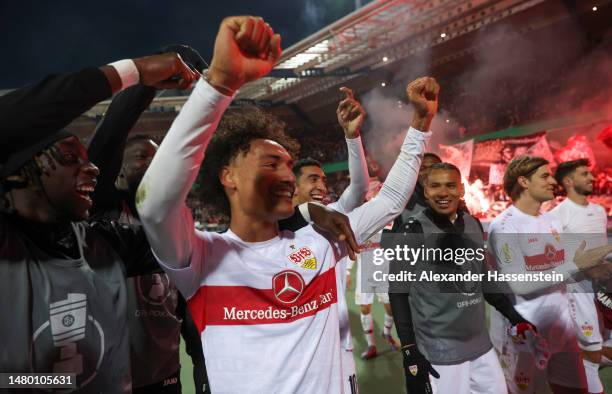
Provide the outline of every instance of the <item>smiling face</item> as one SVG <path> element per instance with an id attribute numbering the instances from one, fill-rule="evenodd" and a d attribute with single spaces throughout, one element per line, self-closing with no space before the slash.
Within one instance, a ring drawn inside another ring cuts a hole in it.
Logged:
<path id="1" fill-rule="evenodd" d="M 459 203 L 464 194 L 464 189 L 459 172 L 453 169 L 439 169 L 435 168 L 429 170 L 424 187 L 424 194 L 430 207 L 439 215 L 452 218 L 456 215 Z"/>
<path id="2" fill-rule="evenodd" d="M 51 159 L 46 155 L 39 157 L 42 169 L 41 182 L 48 200 L 49 205 L 48 209 L 55 211 L 52 216 L 62 220 L 67 219 L 72 221 L 85 220 L 89 215 L 88 211 L 92 205 L 91 194 L 94 190 L 99 172 L 98 168 L 89 161 L 86 149 L 76 137 L 69 137 L 56 142 L 52 148 L 57 154 L 57 158 Z"/>
<path id="3" fill-rule="evenodd" d="M 328 191 L 326 183 L 326 177 L 321 167 L 315 165 L 301 166 L 297 179 L 296 192 L 294 198 L 294 205 L 298 205 L 307 202 L 323 202 L 326 196 Z"/>
<path id="4" fill-rule="evenodd" d="M 525 189 L 521 195 L 528 194 L 534 201 L 543 202 L 551 200 L 554 198 L 554 186 L 557 184 L 548 165 L 542 165 L 530 176 L 520 176 L 518 179 L 519 184 Z"/>
<path id="5" fill-rule="evenodd" d="M 251 140 L 249 150 L 245 153 L 239 153 L 229 164 L 220 170 L 219 177 L 230 203 L 231 213 L 233 217 L 238 211 L 248 216 L 253 216 L 271 221 L 275 221 L 286 218 L 292 215 L 294 211 L 292 200 L 295 188 L 295 177 L 292 170 L 293 161 L 291 156 L 284 147 L 274 141 L 262 139 Z"/>

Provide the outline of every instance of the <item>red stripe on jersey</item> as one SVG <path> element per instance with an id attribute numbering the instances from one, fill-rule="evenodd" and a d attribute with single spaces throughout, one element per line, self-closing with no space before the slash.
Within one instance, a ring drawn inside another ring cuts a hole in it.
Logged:
<path id="1" fill-rule="evenodd" d="M 266 289 L 258 289 L 245 286 L 211 286 L 205 285 L 199 288 L 195 295 L 187 301 L 189 309 L 200 333 L 206 326 L 215 325 L 249 325 L 287 323 L 306 317 L 314 315 L 319 311 L 326 309 L 337 302 L 337 293 L 335 268 L 331 268 L 324 273 L 317 276 L 307 285 L 303 285 L 303 280 L 297 271 L 287 270 L 280 272 L 270 281 L 274 288 Z M 302 290 L 297 299 L 293 297 L 287 298 L 289 293 L 283 293 L 283 283 L 289 283 L 291 292 Z M 284 276 L 288 277 L 295 282 L 290 283 Z M 300 290 L 300 279 L 303 286 Z M 275 287 L 273 280 L 277 281 Z"/>
<path id="2" fill-rule="evenodd" d="M 548 270 L 554 268 L 563 264 L 565 259 L 564 253 L 564 249 L 557 250 L 551 245 L 546 245 L 545 249 L 545 253 L 531 256 L 524 256 L 524 259 L 527 271 L 535 271 Z"/>

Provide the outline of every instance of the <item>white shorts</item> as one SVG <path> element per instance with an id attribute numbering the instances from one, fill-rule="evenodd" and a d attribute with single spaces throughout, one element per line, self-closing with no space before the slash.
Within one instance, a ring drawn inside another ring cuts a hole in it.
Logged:
<path id="1" fill-rule="evenodd" d="M 358 259 L 357 264 L 356 284 L 355 291 L 355 305 L 369 305 L 373 304 L 374 299 L 374 295 L 376 295 L 380 303 L 389 304 L 389 298 L 388 293 L 375 293 L 376 289 L 365 284 L 362 289 L 361 276 L 361 261 L 362 260 Z"/>
<path id="2" fill-rule="evenodd" d="M 548 382 L 567 387 L 583 389 L 587 389 L 587 382 L 581 355 L 576 341 L 566 341 L 564 350 L 553 353 L 545 370 L 540 370 L 535 367 L 534 359 L 531 353 L 520 352 L 516 350 L 513 342 L 508 335 L 500 356 L 500 361 L 510 393 L 532 394 L 539 393 L 548 388 Z"/>
<path id="3" fill-rule="evenodd" d="M 433 392 L 437 394 L 453 393 L 460 394 L 507 394 L 507 389 L 503 372 L 494 349 L 492 349 L 483 355 L 472 361 L 467 361 L 460 364 L 450 365 L 433 365 L 434 369 L 440 374 L 439 380 L 430 375 Z"/>
<path id="4" fill-rule="evenodd" d="M 341 349 L 342 374 L 344 389 L 344 394 L 358 394 L 357 385 L 356 372 L 354 359 L 352 350 Z"/>
<path id="5" fill-rule="evenodd" d="M 568 297 L 570 302 L 570 309 L 571 315 L 576 327 L 576 335 L 580 348 L 586 351 L 601 351 L 603 343 L 610 340 L 610 331 L 604 328 L 602 319 L 601 319 L 594 301 L 594 294 L 590 293 L 568 293 Z"/>
<path id="6" fill-rule="evenodd" d="M 550 293 L 543 296 L 547 302 L 541 302 L 543 298 L 533 298 L 515 306 L 518 312 L 535 325 L 539 332 L 547 341 L 551 355 L 548 365 L 545 370 L 540 370 L 535 367 L 535 361 L 532 354 L 519 350 L 507 333 L 509 323 L 491 325 L 491 329 L 503 331 L 494 336 L 503 338 L 500 354 L 500 361 L 510 392 L 525 394 L 538 393 L 552 383 L 569 388 L 587 389 L 586 377 L 580 349 L 577 343 L 575 326 L 571 316 L 569 300 L 566 293 Z"/>

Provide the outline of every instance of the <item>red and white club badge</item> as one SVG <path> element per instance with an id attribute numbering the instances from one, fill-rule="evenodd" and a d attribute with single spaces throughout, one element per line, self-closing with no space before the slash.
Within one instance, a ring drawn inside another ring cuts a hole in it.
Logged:
<path id="1" fill-rule="evenodd" d="M 301 248 L 291 253 L 287 256 L 291 262 L 297 265 L 302 268 L 315 270 L 317 266 L 317 261 L 315 256 L 311 249 L 307 247 L 301 247 Z"/>

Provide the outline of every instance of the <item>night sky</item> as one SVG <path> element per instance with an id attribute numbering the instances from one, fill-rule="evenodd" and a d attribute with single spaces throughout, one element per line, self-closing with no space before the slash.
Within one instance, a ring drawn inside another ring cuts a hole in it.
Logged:
<path id="1" fill-rule="evenodd" d="M 50 73 L 76 70 L 86 66 L 96 66 L 124 58 L 144 56 L 167 44 L 183 43 L 194 46 L 209 63 L 218 26 L 224 16 L 249 14 L 263 16 L 283 38 L 284 49 L 354 10 L 355 0 L 223 0 L 219 1 L 201 0 L 107 0 L 103 1 L 73 0 L 0 0 L 0 38 L 2 54 L 0 62 L 0 89 L 15 88 L 35 81 Z"/>

